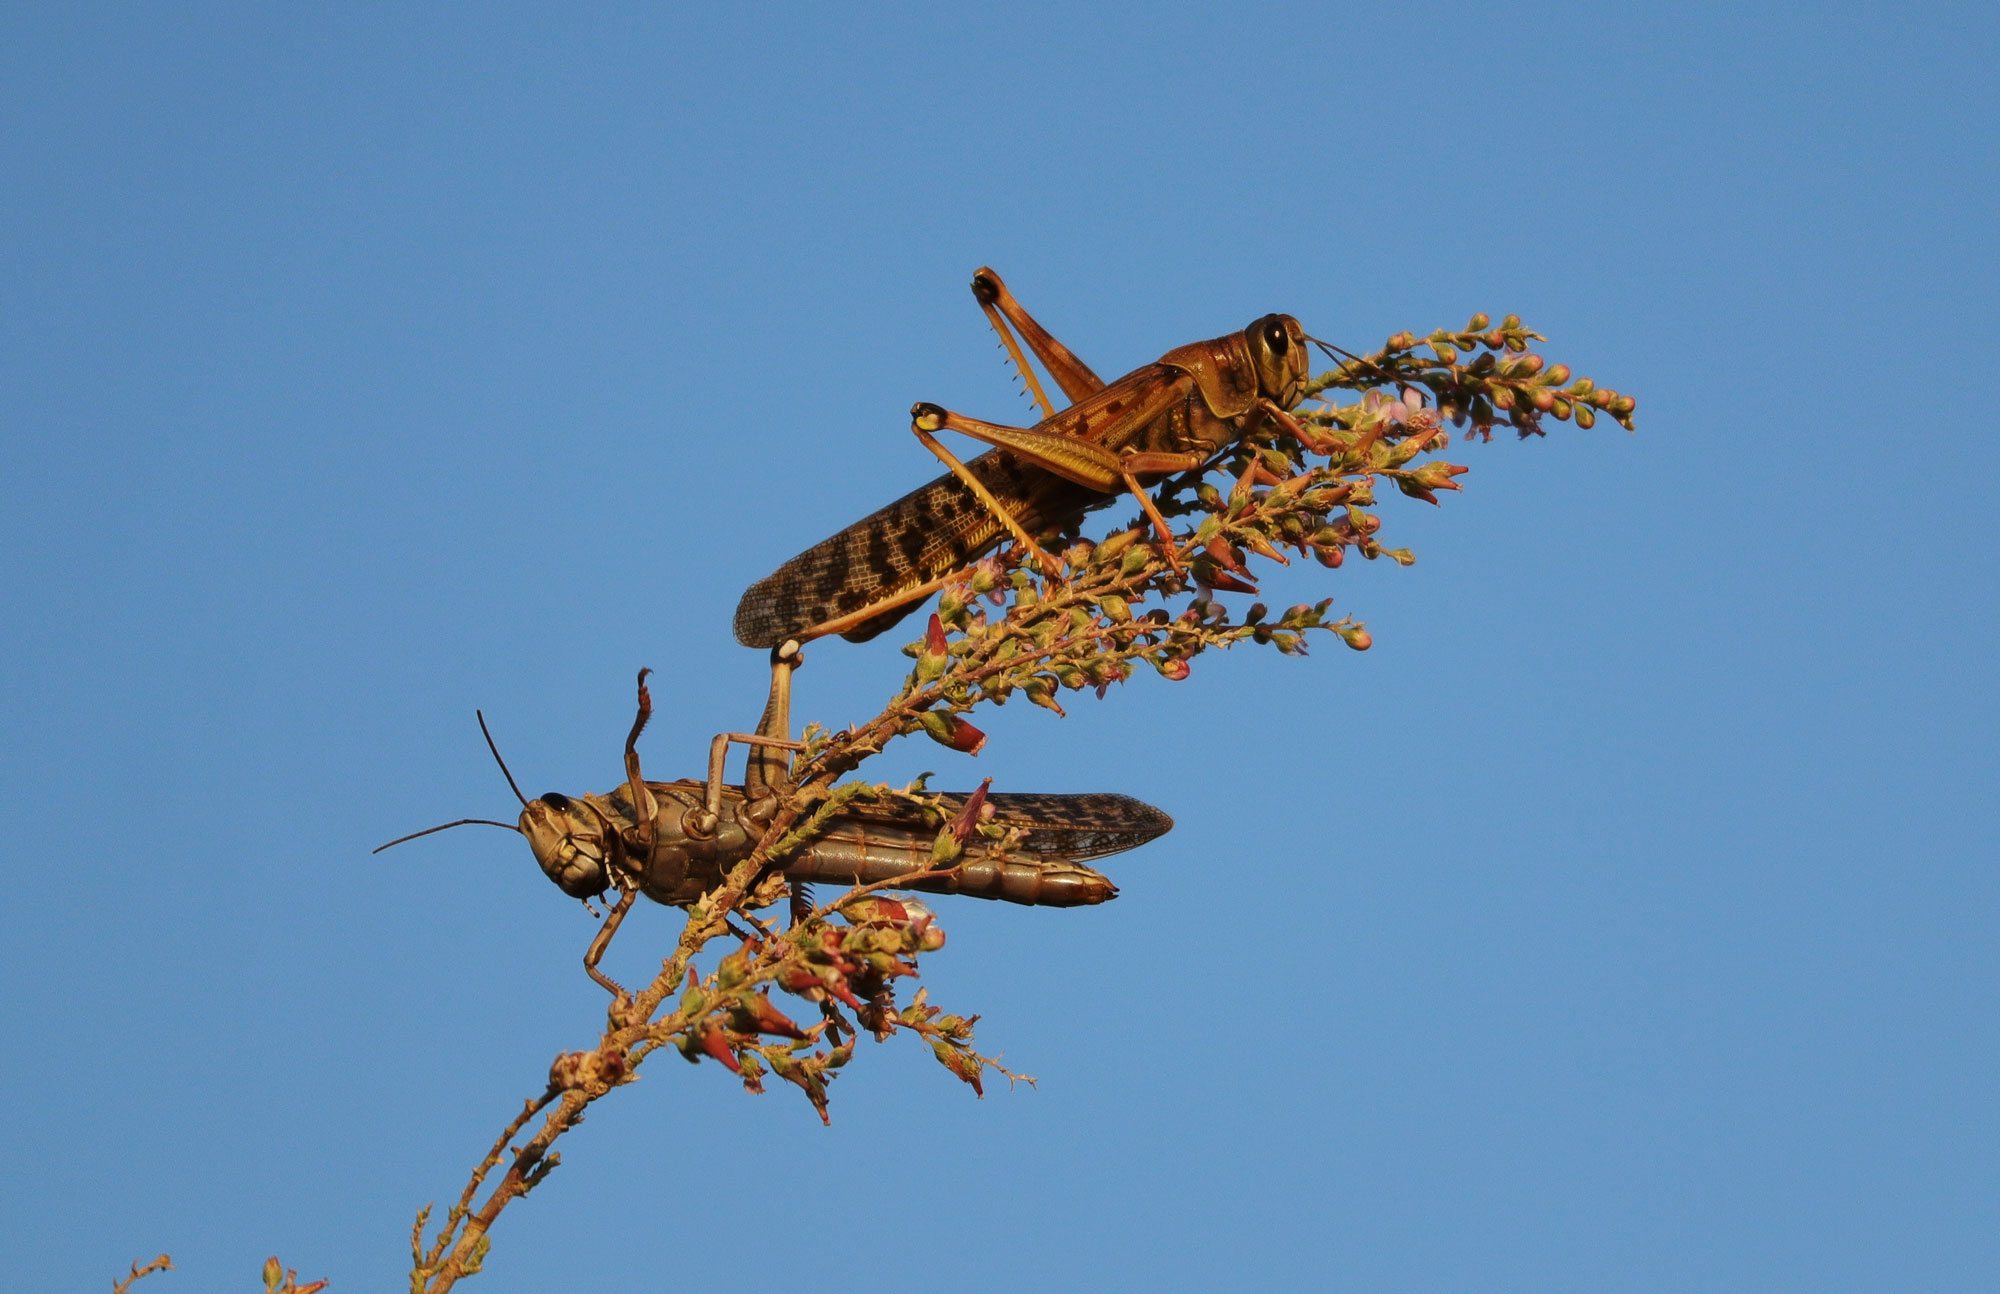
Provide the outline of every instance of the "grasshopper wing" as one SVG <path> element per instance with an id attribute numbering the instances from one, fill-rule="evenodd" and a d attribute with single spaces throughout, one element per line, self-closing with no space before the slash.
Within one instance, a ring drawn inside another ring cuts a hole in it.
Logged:
<path id="1" fill-rule="evenodd" d="M 866 641 L 904 618 L 938 580 L 970 565 L 1006 537 L 1004 527 L 959 479 L 947 473 L 799 554 L 745 592 L 734 615 L 734 636 L 745 646 L 771 647 L 789 638 L 804 640 L 837 631 L 851 641 Z M 996 449 L 973 459 L 966 465 L 1030 532 L 1076 517 L 1101 496 Z"/>
<path id="2" fill-rule="evenodd" d="M 987 797 L 997 823 L 1028 829 L 1020 846 L 1004 853 L 972 847 L 947 874 L 908 882 L 914 890 L 961 894 L 1037 906 L 1073 906 L 1099 904 L 1116 896 L 1116 886 L 1083 862 L 1131 849 L 1165 833 L 1173 822 L 1164 812 L 1130 797 L 1113 794 L 994 794 Z M 928 814 L 907 804 L 853 804 L 786 869 L 796 880 L 862 883 L 886 880 L 927 869 L 938 828 Z M 965 794 L 940 796 L 939 809 L 952 814 L 965 804 Z"/>
<path id="3" fill-rule="evenodd" d="M 992 793 L 986 801 L 994 807 L 994 821 L 1003 825 L 1024 827 L 1030 832 L 1020 847 L 1025 852 L 1072 861 L 1087 861 L 1127 851 L 1165 834 L 1174 825 L 1170 815 L 1133 797 L 1110 793 L 1055 794 L 1051 793 Z M 961 794 L 946 794 L 944 801 L 956 809 L 967 798 Z"/>

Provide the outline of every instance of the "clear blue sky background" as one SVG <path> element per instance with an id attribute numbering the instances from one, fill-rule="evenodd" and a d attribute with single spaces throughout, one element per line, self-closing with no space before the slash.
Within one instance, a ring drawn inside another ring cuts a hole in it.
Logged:
<path id="1" fill-rule="evenodd" d="M 1640 397 L 1640 424 L 1462 449 L 1466 494 L 1383 509 L 1419 564 L 1294 572 L 1271 587 L 1278 603 L 1330 592 L 1375 632 L 1373 652 L 1216 658 L 1055 717 L 1010 706 L 977 762 L 922 744 L 879 765 L 956 786 L 1133 792 L 1177 815 L 1173 834 L 1112 867 L 1124 897 L 1085 913 L 947 903 L 932 993 L 985 1016 L 980 1038 L 1043 1084 L 976 1100 L 912 1045 L 866 1047 L 837 1086 L 831 1131 L 786 1091 L 751 1100 L 720 1072 L 664 1058 L 574 1136 L 550 1185 L 504 1218 L 484 1291 L 814 1282 L 820 1288 L 1874 1289 L 2000 1288 L 1995 721 L 1995 10 L 1974 6 L 1254 7 L 1250 8 L 626 7 L 574 18 L 509 7 L 11 6 L 0 22 L 0 807 L 0 1089 L 11 1112 L 0 1234 L 15 1289 L 90 1288 L 163 1248 L 183 1266 L 159 1290 L 249 1288 L 267 1252 L 350 1290 L 400 1288 L 414 1209 L 447 1199 L 558 1050 L 590 1044 L 602 1001 L 577 964 L 593 927 L 500 832 L 461 831 L 372 859 L 384 839 L 458 815 L 512 815 L 471 716 L 482 705 L 529 791 L 613 784 L 637 666 L 659 669 L 648 769 L 691 775 L 711 734 L 755 717 L 764 667 L 727 629 L 738 592 L 794 551 L 937 471 L 905 429 L 916 398 L 1012 421 L 1027 417 L 965 285 L 983 262 L 1103 374 L 1281 309 L 1346 346 L 1518 310 L 1575 369 Z M 866 717 L 903 673 L 895 637 L 815 648 L 800 681 L 800 718 Z M 622 935 L 613 970 L 641 974 L 671 927 L 657 911 Z"/>

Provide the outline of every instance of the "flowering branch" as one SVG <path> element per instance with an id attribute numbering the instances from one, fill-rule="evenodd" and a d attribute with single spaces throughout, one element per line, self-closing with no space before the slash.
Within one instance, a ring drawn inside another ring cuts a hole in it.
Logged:
<path id="1" fill-rule="evenodd" d="M 875 718 L 836 732 L 812 726 L 757 846 L 689 910 L 684 930 L 648 986 L 614 997 L 596 1047 L 557 1056 L 543 1088 L 506 1126 L 427 1245 L 428 1207 L 419 1214 L 411 1237 L 413 1294 L 438 1294 L 482 1267 L 499 1212 L 540 1184 L 560 1161 L 553 1144 L 655 1052 L 670 1047 L 692 1063 L 714 1060 L 756 1093 L 769 1073 L 799 1088 L 824 1122 L 829 1084 L 850 1059 L 862 1028 L 881 1040 L 900 1030 L 922 1038 L 945 1067 L 980 1093 L 985 1072 L 1022 1078 L 973 1048 L 974 1017 L 943 1013 L 920 991 L 898 1009 L 893 981 L 919 976 L 918 957 L 943 947 L 944 934 L 923 905 L 882 894 L 886 887 L 947 875 L 969 859 L 1018 847 L 1022 831 L 991 822 L 983 788 L 962 805 L 945 804 L 922 788 L 839 781 L 896 739 L 921 732 L 952 749 L 975 755 L 986 740 L 966 715 L 1018 695 L 1062 715 L 1059 692 L 1092 689 L 1101 697 L 1144 665 L 1170 680 L 1186 680 L 1198 655 L 1247 642 L 1302 656 L 1317 632 L 1362 651 L 1371 645 L 1368 629 L 1349 618 L 1329 619 L 1331 598 L 1276 614 L 1259 601 L 1233 619 L 1220 594 L 1256 595 L 1254 561 L 1288 562 L 1285 549 L 1337 569 L 1350 552 L 1410 565 L 1413 554 L 1379 543 L 1378 484 L 1435 505 L 1468 469 L 1434 457 L 1450 444 L 1449 422 L 1484 440 L 1502 421 L 1524 436 L 1543 433 L 1545 415 L 1590 427 L 1602 412 L 1630 430 L 1635 402 L 1530 351 L 1541 338 L 1510 315 L 1497 326 L 1476 314 L 1464 330 L 1397 334 L 1371 356 L 1348 356 L 1308 385 L 1309 408 L 1263 420 L 1203 468 L 1167 480 L 1156 493 L 1160 513 L 1189 522 L 1167 542 L 1147 524 L 1132 524 L 1099 540 L 1071 537 L 1053 574 L 1044 574 L 1010 547 L 947 584 L 923 637 L 903 649 L 915 662 L 899 690 Z M 801 912 L 784 931 L 754 915 L 783 895 L 782 867 L 854 803 L 884 798 L 918 806 L 940 826 L 928 866 L 892 881 L 858 887 Z M 801 1026 L 772 1001 L 772 989 L 800 998 L 819 1018 Z M 697 961 L 716 939 L 737 944 L 702 967 Z"/>

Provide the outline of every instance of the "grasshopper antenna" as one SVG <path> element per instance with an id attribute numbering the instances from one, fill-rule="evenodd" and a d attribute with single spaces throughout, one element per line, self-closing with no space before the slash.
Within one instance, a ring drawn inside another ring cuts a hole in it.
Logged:
<path id="1" fill-rule="evenodd" d="M 1323 340 L 1308 335 L 1306 339 L 1319 348 L 1330 358 L 1338 362 L 1351 361 L 1374 371 L 1386 382 L 1401 384 L 1406 383 L 1406 379 L 1399 377 L 1369 360 Z"/>
<path id="2" fill-rule="evenodd" d="M 487 744 L 509 785 L 523 806 L 527 806 L 528 800 L 521 792 L 499 752 L 496 745 L 484 720 L 482 711 L 476 710 L 475 713 Z"/>
<path id="3" fill-rule="evenodd" d="M 466 818 L 409 834 L 391 841 L 370 852 L 375 855 L 391 847 L 424 836 L 463 825 L 491 825 L 519 832 L 520 828 L 514 824 L 485 819 Z M 475 714 L 486 742 L 510 787 L 524 807 L 528 804 L 500 754 L 480 711 L 476 710 Z"/>
<path id="4" fill-rule="evenodd" d="M 391 841 L 370 852 L 377 855 L 390 847 L 421 837 L 464 825 L 490 825 L 519 832 L 520 828 L 514 824 L 492 820 L 467 818 L 459 820 L 409 834 Z"/>

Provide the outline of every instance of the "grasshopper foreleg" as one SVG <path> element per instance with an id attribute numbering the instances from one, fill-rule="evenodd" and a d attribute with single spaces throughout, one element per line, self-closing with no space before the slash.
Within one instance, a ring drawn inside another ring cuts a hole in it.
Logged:
<path id="1" fill-rule="evenodd" d="M 598 965 L 618 927 L 640 893 L 636 888 L 624 889 L 618 904 L 612 907 L 599 931 L 586 951 L 584 962 L 587 973 L 616 998 L 622 999 L 627 995 L 622 986 L 599 970 Z"/>

